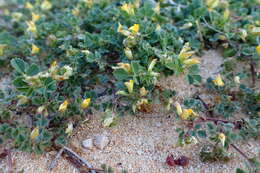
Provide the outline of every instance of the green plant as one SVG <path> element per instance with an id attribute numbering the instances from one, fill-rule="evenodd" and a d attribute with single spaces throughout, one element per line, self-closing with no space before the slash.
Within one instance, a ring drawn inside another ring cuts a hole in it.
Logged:
<path id="1" fill-rule="evenodd" d="M 199 138 L 205 138 L 214 144 L 213 157 L 226 155 L 227 148 L 237 140 L 259 137 L 259 101 L 260 95 L 257 84 L 260 78 L 257 68 L 260 64 L 259 11 L 257 7 L 259 0 L 247 0 L 243 1 L 231 0 L 224 1 L 200 0 L 177 0 L 172 3 L 162 0 L 155 4 L 133 0 L 112 1 L 108 0 L 64 0 L 60 1 L 48 0 L 12 0 L 7 2 L 0 14 L 0 68 L 6 67 L 10 72 L 13 81 L 11 89 L 0 91 L 0 143 L 11 142 L 10 148 L 17 148 L 24 151 L 40 153 L 53 149 L 55 145 L 65 145 L 67 138 L 80 121 L 86 119 L 86 114 L 91 113 L 94 108 L 106 112 L 102 123 L 106 126 L 112 125 L 118 116 L 126 112 L 152 112 L 152 106 L 155 98 L 165 105 L 169 112 L 173 111 L 173 97 L 176 92 L 160 87 L 159 78 L 164 76 L 185 74 L 189 84 L 197 86 L 207 90 L 214 98 L 212 105 L 205 103 L 198 95 L 187 99 L 182 106 L 176 102 L 177 113 L 187 126 L 179 130 L 179 143 L 183 145 L 194 142 Z M 214 79 L 210 78 L 203 84 L 199 72 L 200 52 L 206 48 L 221 48 L 226 59 L 223 72 Z M 242 61 L 250 67 L 235 73 L 235 64 Z M 235 115 L 239 110 L 244 114 L 243 118 L 237 119 Z M 240 83 L 240 79 L 251 80 L 250 84 Z M 109 98 L 104 102 L 100 102 L 102 96 Z"/>

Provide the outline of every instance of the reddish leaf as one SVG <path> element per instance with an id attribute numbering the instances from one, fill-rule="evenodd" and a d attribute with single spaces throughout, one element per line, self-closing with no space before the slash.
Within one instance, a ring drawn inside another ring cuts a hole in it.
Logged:
<path id="1" fill-rule="evenodd" d="M 166 160 L 166 164 L 169 166 L 175 166 L 175 162 L 173 156 L 174 155 L 170 155 L 168 156 L 167 156 Z"/>
<path id="2" fill-rule="evenodd" d="M 175 160 L 174 161 L 175 164 L 180 166 L 184 166 L 183 167 L 188 165 L 189 163 L 189 158 L 185 156 L 181 156 L 181 157 Z"/>

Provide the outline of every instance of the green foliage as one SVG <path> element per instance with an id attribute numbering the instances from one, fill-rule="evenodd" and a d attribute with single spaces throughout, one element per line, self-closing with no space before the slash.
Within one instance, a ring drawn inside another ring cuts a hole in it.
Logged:
<path id="1" fill-rule="evenodd" d="M 249 0 L 243 1 L 231 0 L 212 3 L 208 0 L 176 0 L 173 5 L 167 1 L 161 1 L 156 5 L 142 1 L 135 0 L 121 1 L 101 0 L 97 1 L 87 0 L 65 0 L 59 1 L 49 0 L 44 3 L 38 0 L 13 0 L 7 2 L 6 6 L 0 16 L 0 68 L 6 68 L 11 72 L 12 86 L 7 90 L 0 91 L 0 143 L 12 141 L 10 148 L 17 148 L 24 151 L 40 153 L 50 149 L 56 145 L 64 145 L 73 128 L 70 123 L 75 127 L 86 115 L 96 109 L 106 111 L 103 121 L 104 126 L 113 125 L 118 115 L 128 112 L 152 112 L 152 105 L 158 101 L 166 106 L 166 111 L 172 111 L 173 98 L 176 92 L 160 87 L 160 77 L 171 75 L 186 75 L 186 79 L 189 84 L 207 89 L 214 99 L 213 103 L 208 105 L 198 98 L 187 98 L 184 103 L 185 107 L 180 115 L 181 119 L 188 121 L 189 126 L 179 130 L 179 145 L 194 143 L 199 138 L 204 138 L 216 144 L 215 150 L 210 151 L 210 157 L 214 160 L 220 160 L 226 157 L 226 150 L 228 146 L 238 140 L 259 137 L 260 103 L 260 94 L 255 85 L 259 81 L 260 77 L 256 70 L 260 63 L 259 48 L 260 40 L 259 36 L 260 18 L 256 0 Z M 226 59 L 222 73 L 223 81 L 209 78 L 204 85 L 199 74 L 198 57 L 204 48 L 221 48 Z M 248 65 L 251 69 L 244 69 L 238 72 L 234 70 L 239 60 Z M 236 115 L 240 110 L 246 117 L 236 119 Z M 101 103 L 99 99 L 104 96 L 111 99 Z M 241 80 L 252 80 L 252 84 L 239 82 Z M 225 134 L 225 139 L 221 138 L 221 134 Z M 200 114 L 205 112 L 205 117 Z"/>

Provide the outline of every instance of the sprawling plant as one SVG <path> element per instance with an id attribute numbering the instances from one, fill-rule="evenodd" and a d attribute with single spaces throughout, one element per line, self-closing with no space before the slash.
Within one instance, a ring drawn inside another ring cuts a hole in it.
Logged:
<path id="1" fill-rule="evenodd" d="M 3 88 L 0 94 L 0 143 L 11 142 L 11 147 L 25 151 L 41 153 L 54 147 L 66 144 L 66 140 L 80 120 L 84 121 L 94 108 L 103 111 L 106 115 L 103 120 L 105 126 L 111 126 L 122 112 L 152 112 L 154 98 L 158 98 L 165 106 L 168 111 L 175 110 L 177 114 L 187 126 L 180 130 L 179 141 L 181 145 L 196 141 L 199 136 L 216 143 L 204 148 L 201 153 L 202 160 L 220 160 L 229 158 L 228 148 L 237 140 L 259 137 L 260 95 L 257 83 L 260 77 L 257 69 L 260 64 L 260 27 L 259 0 L 247 0 L 243 1 L 231 0 L 220 1 L 216 0 L 161 0 L 157 2 L 153 1 L 127 0 L 118 1 L 104 0 L 64 0 L 60 1 L 48 0 L 10 0 L 1 8 L 0 31 L 0 64 L 2 69 L 13 69 L 11 76 L 13 81 L 8 88 Z M 164 76 L 185 74 L 188 83 L 205 89 L 215 98 L 213 103 L 205 103 L 198 94 L 192 98 L 188 98 L 182 103 L 174 103 L 175 92 L 162 87 L 159 82 L 160 77 Z M 202 83 L 199 73 L 200 54 L 201 50 L 214 47 L 223 49 L 223 55 L 227 58 L 224 64 L 224 70 L 214 78 L 209 78 L 206 83 Z M 237 72 L 235 67 L 239 60 L 250 67 Z M 236 112 L 242 112 L 244 116 L 236 119 Z M 240 82 L 240 80 L 253 81 L 249 83 Z"/>

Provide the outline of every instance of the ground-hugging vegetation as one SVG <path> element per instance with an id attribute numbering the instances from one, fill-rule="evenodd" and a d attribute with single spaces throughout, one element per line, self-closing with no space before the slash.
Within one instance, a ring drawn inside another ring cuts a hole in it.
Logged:
<path id="1" fill-rule="evenodd" d="M 95 0 L 12 0 L 3 5 L 0 12 L 0 68 L 5 69 L 12 79 L 12 85 L 0 91 L 0 142 L 23 151 L 41 153 L 55 149 L 64 145 L 76 126 L 85 120 L 86 115 L 96 109 L 106 112 L 103 121 L 103 126 L 111 126 L 116 124 L 116 120 L 127 111 L 133 114 L 140 112 L 147 113 L 153 112 L 153 103 L 162 103 L 167 111 L 174 113 L 179 121 L 183 121 L 183 129 L 177 129 L 179 133 L 179 145 L 185 145 L 196 142 L 201 138 L 205 138 L 207 145 L 202 148 L 200 156 L 202 161 L 228 161 L 230 154 L 228 149 L 232 147 L 241 152 L 236 145 L 237 141 L 251 138 L 258 139 L 260 134 L 260 97 L 259 82 L 260 76 L 258 71 L 260 63 L 260 0 L 177 0 L 173 2 L 169 0 L 151 1 L 132 0 L 127 1 Z M 175 100 L 175 91 L 163 88 L 158 81 L 163 76 L 176 75 L 185 74 L 188 83 L 204 89 L 214 96 L 214 103 L 206 103 L 198 94 L 191 98 L 186 98 L 184 102 L 180 103 Z M 202 83 L 198 67 L 201 51 L 210 48 L 221 48 L 226 59 L 222 72 Z M 255 158 L 248 158 L 245 154 L 241 153 L 248 161 L 250 171 L 259 171 L 259 161 Z M 234 65 L 241 62 L 247 66 L 237 71 Z M 238 112 L 244 116 L 236 117 Z"/>

